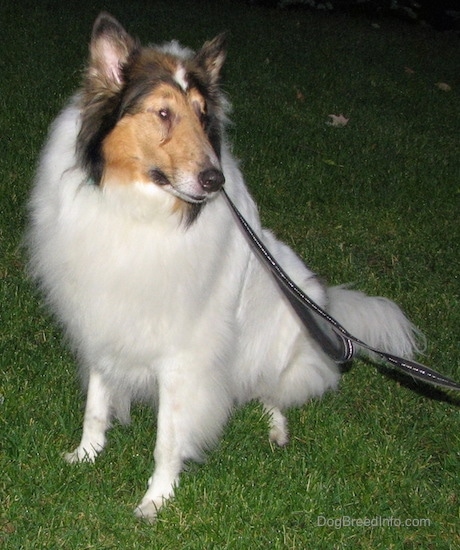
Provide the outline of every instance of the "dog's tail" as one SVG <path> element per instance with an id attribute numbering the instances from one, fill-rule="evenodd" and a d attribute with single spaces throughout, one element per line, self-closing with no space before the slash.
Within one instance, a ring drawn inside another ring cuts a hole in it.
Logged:
<path id="1" fill-rule="evenodd" d="M 368 296 L 362 292 L 351 290 L 342 286 L 328 288 L 329 305 L 328 311 L 349 333 L 374 348 L 398 356 L 409 359 L 416 353 L 420 353 L 423 349 L 424 340 L 422 334 L 404 314 L 396 304 L 387 298 Z M 373 355 L 359 349 L 360 353 L 365 353 L 375 359 Z"/>

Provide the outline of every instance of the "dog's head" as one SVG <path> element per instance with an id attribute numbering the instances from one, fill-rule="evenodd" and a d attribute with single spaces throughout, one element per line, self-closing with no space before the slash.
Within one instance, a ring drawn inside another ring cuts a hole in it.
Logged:
<path id="1" fill-rule="evenodd" d="M 222 125 L 225 119 L 225 101 L 219 89 L 220 72 L 225 58 L 224 34 L 207 43 L 196 54 L 174 42 L 160 47 L 141 47 L 112 16 L 102 13 L 95 22 L 90 45 L 90 57 L 81 97 L 82 105 L 82 119 L 77 148 L 80 160 L 94 183 L 103 186 L 141 185 L 151 196 L 166 193 L 174 198 L 173 207 L 189 224 L 195 219 L 204 203 L 225 184 L 220 162 Z"/>

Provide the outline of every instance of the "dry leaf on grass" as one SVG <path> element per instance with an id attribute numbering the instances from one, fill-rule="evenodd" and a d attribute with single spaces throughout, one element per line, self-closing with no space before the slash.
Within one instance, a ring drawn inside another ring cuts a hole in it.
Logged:
<path id="1" fill-rule="evenodd" d="M 437 87 L 437 88 L 443 91 L 448 92 L 452 90 L 451 86 L 448 84 L 443 82 L 439 82 L 434 85 Z"/>
<path id="2" fill-rule="evenodd" d="M 343 127 L 347 125 L 350 119 L 345 117 L 343 114 L 337 115 L 332 114 L 328 115 L 331 119 L 331 121 L 326 122 L 326 124 L 335 127 Z"/>

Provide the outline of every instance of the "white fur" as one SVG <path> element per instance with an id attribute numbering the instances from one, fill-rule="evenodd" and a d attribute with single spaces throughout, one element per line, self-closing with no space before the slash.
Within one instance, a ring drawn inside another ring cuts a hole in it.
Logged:
<path id="1" fill-rule="evenodd" d="M 255 399 L 261 401 L 270 416 L 270 439 L 282 445 L 287 442 L 286 420 L 280 412 L 338 386 L 339 369 L 318 347 L 295 316 L 266 271 L 252 253 L 221 195 L 212 198 L 194 223 L 186 229 L 171 212 L 173 198 L 159 187 L 146 194 L 137 184 L 120 188 L 107 186 L 103 191 L 89 182 L 84 172 L 76 167 L 75 146 L 80 114 L 73 101 L 55 121 L 41 160 L 31 200 L 31 226 L 28 234 L 32 273 L 40 283 L 49 304 L 60 319 L 78 355 L 87 398 L 82 440 L 77 448 L 66 456 L 69 462 L 93 460 L 104 447 L 111 417 L 127 421 L 132 400 L 146 400 L 158 406 L 158 429 L 155 450 L 155 470 L 146 493 L 135 513 L 152 520 L 165 500 L 172 495 L 185 459 L 199 459 L 204 449 L 215 442 L 233 407 Z M 328 308 L 354 334 L 389 351 L 409 355 L 414 348 L 413 327 L 393 303 L 340 288 L 327 290 L 288 247 L 260 227 L 258 213 L 229 149 L 224 146 L 221 159 L 228 194 L 288 273 L 320 305 Z"/>
<path id="2" fill-rule="evenodd" d="M 186 72 L 183 66 L 179 64 L 174 75 L 174 79 L 184 91 L 188 91 L 188 83 L 186 77 Z"/>

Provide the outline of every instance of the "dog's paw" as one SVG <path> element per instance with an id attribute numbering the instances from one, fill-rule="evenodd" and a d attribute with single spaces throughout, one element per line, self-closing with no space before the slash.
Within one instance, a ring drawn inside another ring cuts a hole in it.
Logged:
<path id="1" fill-rule="evenodd" d="M 158 512 L 159 508 L 163 505 L 163 499 L 159 500 L 156 504 L 154 500 L 151 500 L 144 498 L 138 506 L 134 509 L 134 514 L 137 518 L 141 519 L 146 522 L 151 524 L 155 522 Z"/>
<path id="2" fill-rule="evenodd" d="M 275 426 L 270 429 L 269 436 L 269 440 L 279 446 L 282 447 L 288 444 L 289 440 L 289 435 L 286 427 Z"/>
<path id="3" fill-rule="evenodd" d="M 281 447 L 286 445 L 289 441 L 289 436 L 288 425 L 287 420 L 278 408 L 272 408 L 265 406 L 267 412 L 268 410 L 269 418 L 269 438 L 270 442 L 274 443 Z"/>
<path id="4" fill-rule="evenodd" d="M 63 453 L 63 459 L 70 464 L 85 462 L 94 463 L 97 456 L 98 452 L 93 446 L 88 449 L 80 447 L 77 447 L 74 451 L 67 453 Z"/>

